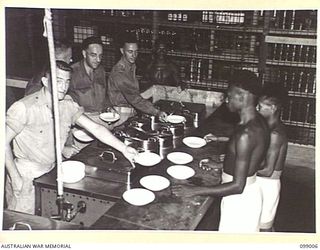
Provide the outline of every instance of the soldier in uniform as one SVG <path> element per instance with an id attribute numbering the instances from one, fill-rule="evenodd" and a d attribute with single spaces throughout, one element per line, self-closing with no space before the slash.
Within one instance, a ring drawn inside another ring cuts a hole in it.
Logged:
<path id="1" fill-rule="evenodd" d="M 52 170 L 55 166 L 55 159 L 54 127 L 52 112 L 51 78 L 49 69 L 47 69 L 45 75 L 42 79 L 43 87 L 38 91 L 21 99 L 13 104 L 7 112 L 6 119 L 5 162 L 7 171 L 6 192 L 6 198 L 9 209 L 34 214 L 35 204 L 35 191 L 32 180 Z M 57 61 L 57 89 L 60 125 L 60 143 L 63 148 L 66 142 L 71 125 L 76 124 L 83 128 L 92 134 L 102 142 L 120 151 L 127 159 L 132 160 L 138 152 L 135 149 L 127 146 L 113 135 L 108 129 L 94 122 L 85 115 L 82 107 L 75 103 L 69 95 L 66 95 L 69 85 L 72 70 L 68 64 L 62 61 Z M 11 142 L 13 145 L 13 151 L 11 148 Z"/>
<path id="2" fill-rule="evenodd" d="M 136 64 L 135 64 L 138 54 L 138 45 L 135 37 L 129 35 L 124 37 L 120 50 L 122 57 L 113 68 L 110 74 L 108 81 L 108 94 L 109 100 L 111 104 L 114 108 L 120 115 L 120 119 L 114 126 L 120 125 L 124 122 L 131 117 L 136 114 L 136 110 L 152 115 L 157 116 L 162 120 L 166 119 L 167 114 L 164 112 L 156 108 L 150 101 L 143 98 L 140 94 L 139 87 L 139 83 L 136 77 Z"/>

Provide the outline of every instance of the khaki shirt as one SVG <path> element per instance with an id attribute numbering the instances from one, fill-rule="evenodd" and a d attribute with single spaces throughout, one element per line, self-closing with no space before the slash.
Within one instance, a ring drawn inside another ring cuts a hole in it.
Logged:
<path id="1" fill-rule="evenodd" d="M 131 65 L 122 58 L 120 60 L 113 68 L 108 79 L 108 94 L 110 102 L 113 106 L 124 107 L 132 107 L 141 111 L 148 114 L 157 115 L 160 111 L 154 107 L 151 102 L 143 98 L 140 94 L 139 87 L 139 83 L 136 77 L 136 65 Z"/>
<path id="2" fill-rule="evenodd" d="M 101 64 L 97 69 L 93 70 L 92 80 L 85 70 L 84 62 L 83 60 L 72 65 L 73 71 L 71 78 L 70 87 L 68 93 L 78 104 L 84 108 L 85 112 L 101 112 L 106 106 L 106 87 L 107 87 L 105 70 Z"/>
<path id="3" fill-rule="evenodd" d="M 54 121 L 50 103 L 45 96 L 44 87 L 41 90 L 23 98 L 12 105 L 7 112 L 6 117 L 6 125 L 16 132 L 17 134 L 13 141 L 13 150 L 15 157 L 37 163 L 44 164 L 53 164 L 55 160 L 54 125 Z M 69 133 L 71 127 L 83 113 L 83 108 L 73 101 L 70 96 L 66 95 L 64 100 L 59 101 L 60 127 L 60 132 L 61 148 L 63 148 Z"/>

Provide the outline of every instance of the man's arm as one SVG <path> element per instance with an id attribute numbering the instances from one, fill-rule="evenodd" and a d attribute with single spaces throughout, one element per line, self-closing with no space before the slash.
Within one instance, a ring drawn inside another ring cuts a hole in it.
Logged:
<path id="1" fill-rule="evenodd" d="M 149 100 L 145 99 L 140 95 L 139 91 L 133 84 L 125 75 L 118 73 L 113 76 L 113 80 L 118 83 L 117 84 L 117 85 L 121 92 L 125 97 L 128 102 L 129 103 L 135 108 L 145 113 L 151 114 L 154 115 L 158 115 L 160 114 L 160 110 L 156 109 L 153 105 Z"/>
<path id="2" fill-rule="evenodd" d="M 11 180 L 13 191 L 21 191 L 23 184 L 23 182 L 22 177 L 17 168 L 14 162 L 14 159 L 11 147 L 11 142 L 15 137 L 18 134 L 8 126 L 6 126 L 6 130 L 5 149 L 5 165 Z"/>
<path id="3" fill-rule="evenodd" d="M 237 140 L 236 145 L 236 150 L 235 165 L 233 177 L 233 181 L 212 187 L 183 186 L 181 185 L 172 187 L 172 192 L 178 196 L 188 196 L 201 195 L 224 196 L 242 193 L 245 186 L 249 167 L 250 158 L 252 151 L 253 146 L 252 145 L 250 136 L 247 132 L 243 132 Z"/>
<path id="4" fill-rule="evenodd" d="M 277 160 L 278 159 L 281 147 L 281 136 L 277 131 L 273 131 L 271 134 L 270 139 L 270 144 L 267 153 L 266 158 L 264 162 L 263 169 L 259 171 L 258 170 L 258 175 L 261 176 L 270 177 L 272 174 L 275 168 Z"/>
<path id="5" fill-rule="evenodd" d="M 87 117 L 87 116 L 83 114 L 76 120 L 76 124 L 84 128 L 102 142 L 114 148 L 124 154 L 125 157 L 130 160 L 134 160 L 133 159 L 137 153 L 137 151 L 136 150 L 132 148 L 127 146 L 110 132 L 107 128 L 101 125 L 96 123 Z"/>

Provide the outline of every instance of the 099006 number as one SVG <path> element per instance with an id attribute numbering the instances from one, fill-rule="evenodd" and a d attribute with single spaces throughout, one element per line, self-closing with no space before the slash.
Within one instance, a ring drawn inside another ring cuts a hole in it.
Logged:
<path id="1" fill-rule="evenodd" d="M 300 244 L 300 246 L 299 244 L 300 248 L 318 248 L 318 244 Z"/>

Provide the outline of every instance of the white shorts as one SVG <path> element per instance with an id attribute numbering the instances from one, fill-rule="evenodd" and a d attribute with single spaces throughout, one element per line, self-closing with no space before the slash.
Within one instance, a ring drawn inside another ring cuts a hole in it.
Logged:
<path id="1" fill-rule="evenodd" d="M 221 215 L 219 227 L 219 231 L 222 232 L 242 233 L 259 232 L 259 227 L 261 211 L 262 203 L 262 197 L 261 192 L 259 186 L 256 181 L 256 176 L 252 176 L 247 178 L 247 182 L 245 188 L 241 194 L 230 195 L 222 198 L 221 205 Z M 223 173 L 222 176 L 222 183 L 232 182 L 233 176 Z"/>
<path id="2" fill-rule="evenodd" d="M 263 200 L 261 217 L 260 222 L 260 228 L 263 229 L 268 229 L 272 227 L 276 213 L 276 212 L 280 197 L 280 193 L 281 185 L 280 179 L 274 179 L 266 177 L 257 177 L 257 182 L 259 185 L 262 192 L 262 198 Z"/>

